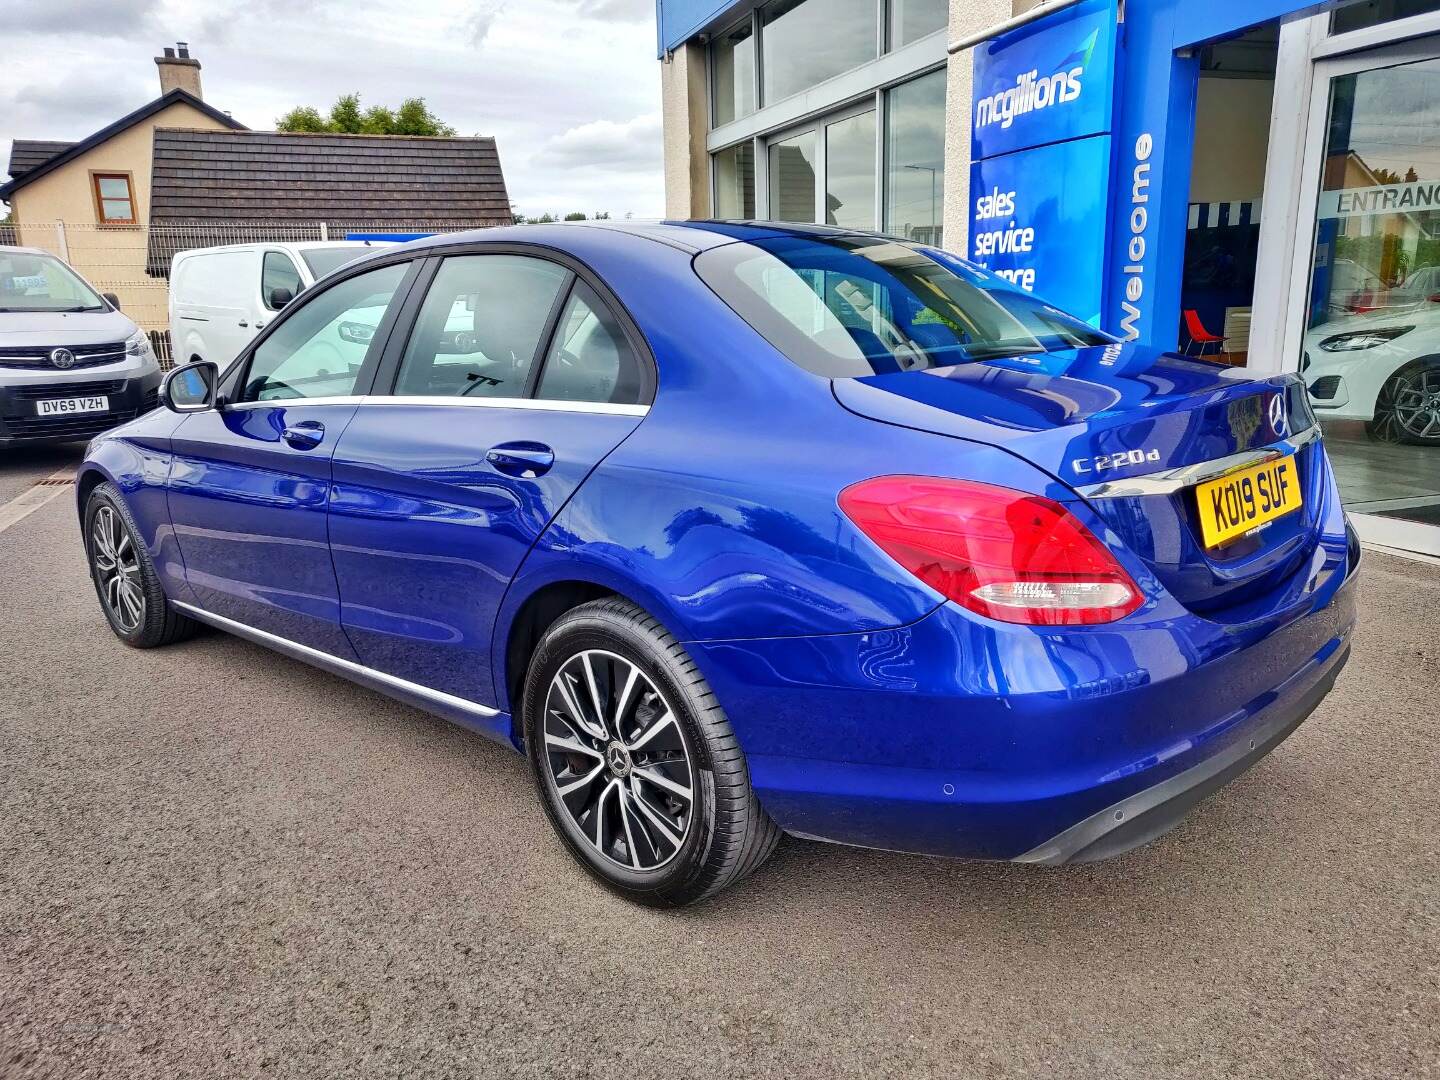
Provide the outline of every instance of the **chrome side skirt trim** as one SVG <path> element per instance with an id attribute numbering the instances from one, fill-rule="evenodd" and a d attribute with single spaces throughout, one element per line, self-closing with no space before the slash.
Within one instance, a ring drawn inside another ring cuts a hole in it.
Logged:
<path id="1" fill-rule="evenodd" d="M 1140 476 L 1076 487 L 1076 492 L 1086 499 L 1130 497 L 1171 494 L 1190 486 L 1219 478 L 1252 466 L 1294 454 L 1304 446 L 1320 437 L 1320 428 L 1318 422 L 1299 434 L 1266 447 L 1245 451 L 1213 460 Z"/>
<path id="2" fill-rule="evenodd" d="M 500 715 L 499 710 L 429 688 L 359 664 L 181 602 L 171 601 L 171 606 L 194 619 L 353 681 L 418 705 L 436 707 L 445 712 L 457 712 L 483 721 Z"/>

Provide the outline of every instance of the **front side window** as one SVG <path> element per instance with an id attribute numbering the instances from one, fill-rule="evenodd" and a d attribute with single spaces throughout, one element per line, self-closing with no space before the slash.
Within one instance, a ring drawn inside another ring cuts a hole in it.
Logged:
<path id="1" fill-rule="evenodd" d="M 98 221 L 102 224 L 136 224 L 136 219 L 130 174 L 113 174 L 95 173 L 92 177 Z"/>
<path id="2" fill-rule="evenodd" d="M 405 262 L 360 274 L 320 293 L 292 313 L 256 348 L 247 371 L 241 401 L 275 401 L 352 395 L 376 337 L 377 330 L 409 267 Z"/>
<path id="3" fill-rule="evenodd" d="M 98 294 L 66 264 L 53 256 L 15 252 L 0 246 L 0 313 L 33 312 L 92 312 L 109 310 Z"/>
<path id="4" fill-rule="evenodd" d="M 721 246 L 701 254 L 694 263 L 700 276 L 733 309 L 783 354 L 805 369 L 827 378 L 858 377 L 1109 343 L 1114 339 L 1000 279 L 952 258 L 927 255 L 908 243 L 866 237 L 780 238 Z"/>
<path id="5" fill-rule="evenodd" d="M 267 308 L 275 311 L 284 304 L 276 305 L 273 301 L 273 295 L 278 290 L 287 291 L 292 299 L 301 292 L 302 284 L 299 273 L 290 257 L 282 251 L 267 251 L 262 262 L 262 298 Z"/>
<path id="6" fill-rule="evenodd" d="M 877 58 L 879 5 L 876 0 L 779 0 L 761 9 L 762 72 L 765 104 L 770 105 Z"/>
<path id="7" fill-rule="evenodd" d="M 588 285 L 581 282 L 574 289 L 559 323 L 542 371 L 537 396 L 542 399 L 623 404 L 639 404 L 643 391 L 642 367 L 617 321 Z"/>
<path id="8" fill-rule="evenodd" d="M 561 288 L 567 283 L 570 272 L 557 264 L 527 256 L 497 254 L 447 257 L 428 290 L 403 357 L 395 391 L 399 396 L 524 397 L 530 372 Z"/>

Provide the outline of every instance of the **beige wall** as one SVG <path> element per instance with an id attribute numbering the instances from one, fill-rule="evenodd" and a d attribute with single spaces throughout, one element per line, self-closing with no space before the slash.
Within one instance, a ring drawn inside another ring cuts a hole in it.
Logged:
<path id="1" fill-rule="evenodd" d="M 1199 80 L 1196 113 L 1196 135 L 1192 166 L 1189 203 L 1205 203 L 1255 200 L 1263 194 L 1274 83 L 1269 80 L 1206 77 Z"/>
<path id="2" fill-rule="evenodd" d="M 101 290 L 116 292 L 126 313 L 148 329 L 163 329 L 168 322 L 164 285 L 145 275 L 146 235 L 142 227 L 99 226 L 91 179 L 92 172 L 129 172 L 138 222 L 148 222 L 151 178 L 152 132 L 156 127 L 220 129 L 222 124 L 187 104 L 177 103 L 106 141 L 14 193 L 10 204 L 19 227 L 19 243 L 67 255 L 72 265 Z M 55 222 L 64 222 L 66 252 L 61 252 Z"/>
<path id="3" fill-rule="evenodd" d="M 968 220 L 972 91 L 973 51 L 968 49 L 949 57 L 946 113 L 944 239 L 946 249 L 956 252 L 968 252 Z M 950 0 L 950 20 L 949 35 L 952 40 L 986 29 L 1011 17 L 1012 13 L 1030 5 L 1008 0 Z"/>
<path id="4" fill-rule="evenodd" d="M 705 47 L 689 41 L 661 62 L 663 143 L 666 217 L 676 219 L 711 217 L 706 136 L 709 131 Z"/>

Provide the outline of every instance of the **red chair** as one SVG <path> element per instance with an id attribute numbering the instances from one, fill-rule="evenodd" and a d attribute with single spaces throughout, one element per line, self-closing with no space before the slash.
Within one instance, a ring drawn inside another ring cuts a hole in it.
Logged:
<path id="1" fill-rule="evenodd" d="M 1184 324 L 1189 341 L 1185 350 L 1186 355 L 1191 355 L 1191 347 L 1196 349 L 1195 355 L 1204 355 L 1206 346 L 1215 345 L 1218 353 L 1223 351 L 1223 337 L 1212 334 L 1206 329 L 1201 321 L 1196 309 L 1184 309 L 1183 314 Z"/>

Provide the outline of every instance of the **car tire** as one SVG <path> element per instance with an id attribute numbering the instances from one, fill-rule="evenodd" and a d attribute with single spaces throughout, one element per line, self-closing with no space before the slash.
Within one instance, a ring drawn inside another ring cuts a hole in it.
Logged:
<path id="1" fill-rule="evenodd" d="M 1366 433 L 1373 441 L 1402 444 L 1433 446 L 1440 445 L 1440 356 L 1426 356 L 1412 361 L 1398 370 L 1386 381 L 1377 398 L 1374 419 L 1366 423 Z M 1428 407 L 1416 401 L 1415 395 L 1431 403 Z"/>
<path id="2" fill-rule="evenodd" d="M 679 643 L 655 620 L 625 600 L 612 598 L 587 603 L 566 613 L 547 630 L 531 658 L 522 696 L 525 741 L 540 800 L 552 825 L 578 861 L 603 884 L 630 900 L 656 907 L 677 907 L 703 900 L 750 874 L 770 856 L 782 833 L 762 808 L 750 784 L 746 762 L 730 724 L 700 671 Z"/>
<path id="3" fill-rule="evenodd" d="M 87 500 L 83 522 L 86 552 L 93 584 L 108 623 L 118 638 L 134 648 L 150 648 L 176 642 L 194 634 L 200 625 L 171 608 L 139 530 L 116 485 L 107 481 L 97 486 Z"/>

